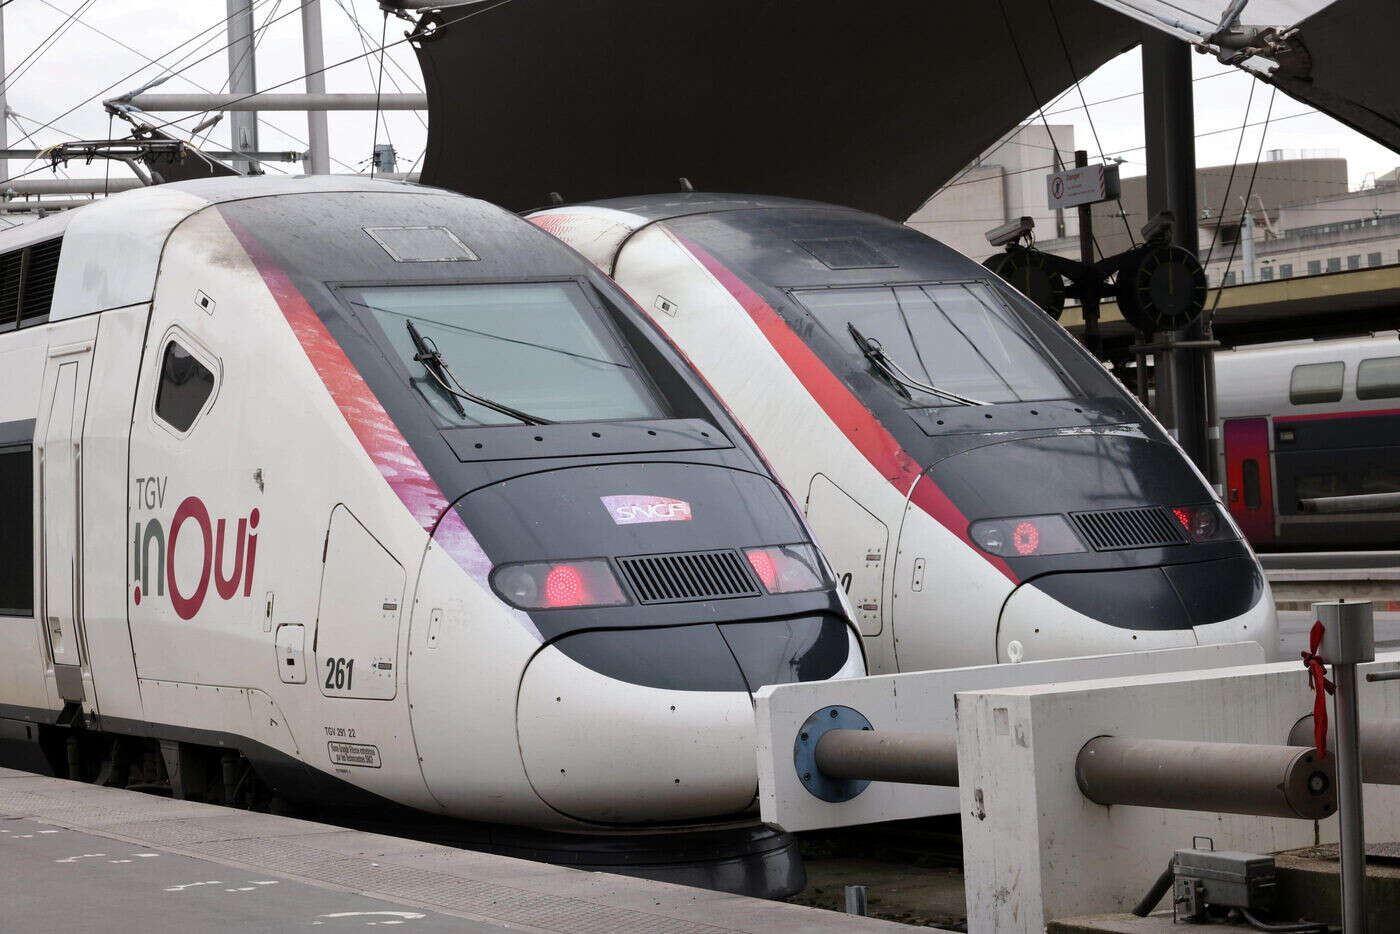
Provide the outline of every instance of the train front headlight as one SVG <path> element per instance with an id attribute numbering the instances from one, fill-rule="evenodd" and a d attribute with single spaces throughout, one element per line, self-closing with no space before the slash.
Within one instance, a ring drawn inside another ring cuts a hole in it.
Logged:
<path id="1" fill-rule="evenodd" d="M 1056 515 L 1043 515 L 977 521 L 970 526 L 969 535 L 978 546 L 988 553 L 1004 557 L 1020 557 L 1065 554 L 1085 551 L 1084 546 L 1063 517 Z"/>
<path id="2" fill-rule="evenodd" d="M 607 561 L 603 559 L 576 559 L 556 562 L 533 562 L 502 565 L 493 570 L 490 580 L 495 591 L 504 601 L 520 609 L 532 610 L 621 605 L 629 602 Z"/>
<path id="3" fill-rule="evenodd" d="M 1214 504 L 1176 507 L 1171 511 L 1194 542 L 1202 543 L 1234 540 L 1238 538 L 1234 525 L 1223 516 L 1218 506 Z"/>

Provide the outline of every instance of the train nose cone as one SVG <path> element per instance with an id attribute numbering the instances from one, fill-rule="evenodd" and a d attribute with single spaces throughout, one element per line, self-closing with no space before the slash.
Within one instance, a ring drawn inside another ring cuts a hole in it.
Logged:
<path id="1" fill-rule="evenodd" d="M 754 714 L 750 694 L 763 685 L 861 675 L 865 672 L 859 646 L 847 622 L 828 613 L 778 619 L 626 630 L 592 630 L 565 635 L 537 654 L 524 674 L 518 700 L 519 741 L 523 764 L 534 791 L 555 810 L 580 820 L 624 824 L 702 819 L 735 815 L 751 807 L 757 791 Z"/>
<path id="2" fill-rule="evenodd" d="M 570 635 L 537 653 L 523 676 L 518 702 L 520 752 L 530 783 L 542 800 L 561 813 L 581 820 L 623 824 L 695 820 L 743 812 L 756 796 L 755 728 L 752 704 L 742 673 L 714 624 L 658 630 L 594 631 Z M 624 666 L 631 681 L 595 670 L 592 665 L 607 670 Z"/>
<path id="3" fill-rule="evenodd" d="M 1002 611 L 997 638 L 998 661 L 1017 661 L 1178 647 L 1221 642 L 1258 641 L 1269 658 L 1276 652 L 1277 621 L 1265 582 L 1252 558 L 1243 556 L 1212 561 L 1131 569 L 1046 574 L 1016 588 Z"/>

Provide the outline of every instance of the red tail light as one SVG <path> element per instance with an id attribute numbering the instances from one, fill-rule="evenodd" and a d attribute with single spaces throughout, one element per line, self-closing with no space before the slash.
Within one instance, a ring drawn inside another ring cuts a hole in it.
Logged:
<path id="1" fill-rule="evenodd" d="M 576 606 L 588 603 L 585 592 L 583 579 L 577 568 L 568 564 L 560 564 L 551 568 L 546 577 L 544 591 L 545 606 L 553 608 Z"/>
<path id="2" fill-rule="evenodd" d="M 1190 532 L 1192 524 L 1193 511 L 1185 508 L 1177 507 L 1172 510 L 1174 515 L 1183 528 Z"/>
<path id="3" fill-rule="evenodd" d="M 1021 556 L 1033 554 L 1040 548 L 1041 537 L 1039 529 L 1035 523 L 1028 521 L 1018 523 L 1013 532 L 1012 539 L 1013 546 Z"/>
<path id="4" fill-rule="evenodd" d="M 767 550 L 751 550 L 746 553 L 749 562 L 765 589 L 772 592 L 777 584 L 778 574 L 773 558 Z"/>
<path id="5" fill-rule="evenodd" d="M 827 585 L 827 579 L 815 550 L 809 545 L 801 544 L 747 549 L 744 554 L 767 592 L 773 594 L 807 591 L 820 589 Z"/>

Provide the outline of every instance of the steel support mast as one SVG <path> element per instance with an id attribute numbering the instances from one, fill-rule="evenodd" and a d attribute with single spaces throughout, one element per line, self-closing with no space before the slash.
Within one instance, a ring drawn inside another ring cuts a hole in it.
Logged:
<path id="1" fill-rule="evenodd" d="M 1148 216 L 1169 210 L 1174 217 L 1173 236 L 1175 244 L 1194 254 L 1199 254 L 1191 49 L 1186 43 L 1145 26 L 1142 39 L 1142 64 L 1147 170 Z M 1156 371 L 1156 414 L 1211 483 L 1217 483 L 1217 467 L 1211 439 L 1215 436 L 1213 350 L 1205 345 L 1210 335 L 1208 312 L 1188 326 L 1167 336 L 1167 344 L 1186 343 L 1158 352 Z"/>
<path id="2" fill-rule="evenodd" d="M 303 0 L 301 11 L 306 91 L 308 95 L 325 95 L 324 60 L 320 0 Z M 325 110 L 307 110 L 309 152 L 305 168 L 308 175 L 330 175 L 330 164 L 328 134 L 328 120 Z"/>
<path id="3" fill-rule="evenodd" d="M 227 27 L 229 74 L 228 88 L 233 96 L 249 95 L 256 91 L 254 20 L 251 0 L 227 0 Z M 257 114 L 249 111 L 233 111 L 229 116 L 231 144 L 230 149 L 236 152 L 250 152 L 258 150 Z M 257 171 L 257 162 L 245 158 L 232 161 L 233 168 L 244 174 L 250 174 Z"/>

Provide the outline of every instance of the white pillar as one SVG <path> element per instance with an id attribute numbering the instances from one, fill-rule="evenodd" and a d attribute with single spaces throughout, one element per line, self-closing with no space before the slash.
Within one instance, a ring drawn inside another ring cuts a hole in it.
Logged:
<path id="1" fill-rule="evenodd" d="M 254 36 L 254 20 L 251 0 L 227 0 L 227 25 L 229 76 L 228 91 L 240 95 L 250 94 L 256 91 Z M 230 112 L 229 117 L 231 140 L 230 149 L 234 151 L 256 151 L 258 147 L 256 112 Z M 232 163 L 236 170 L 246 174 L 256 171 L 258 163 L 240 158 Z"/>
<path id="2" fill-rule="evenodd" d="M 324 53 L 321 23 L 320 0 L 302 0 L 302 27 L 306 92 L 310 94 L 325 94 L 324 65 Z M 328 135 L 328 121 L 326 112 L 309 110 L 307 114 L 309 151 L 305 168 L 306 174 L 313 175 L 331 174 Z"/>
<path id="3" fill-rule="evenodd" d="M 3 83 L 3 77 L 6 73 L 4 15 L 3 6 L 0 6 L 0 149 L 8 149 L 8 113 L 6 88 Z M 0 159 L 0 179 L 9 179 L 9 159 Z"/>

